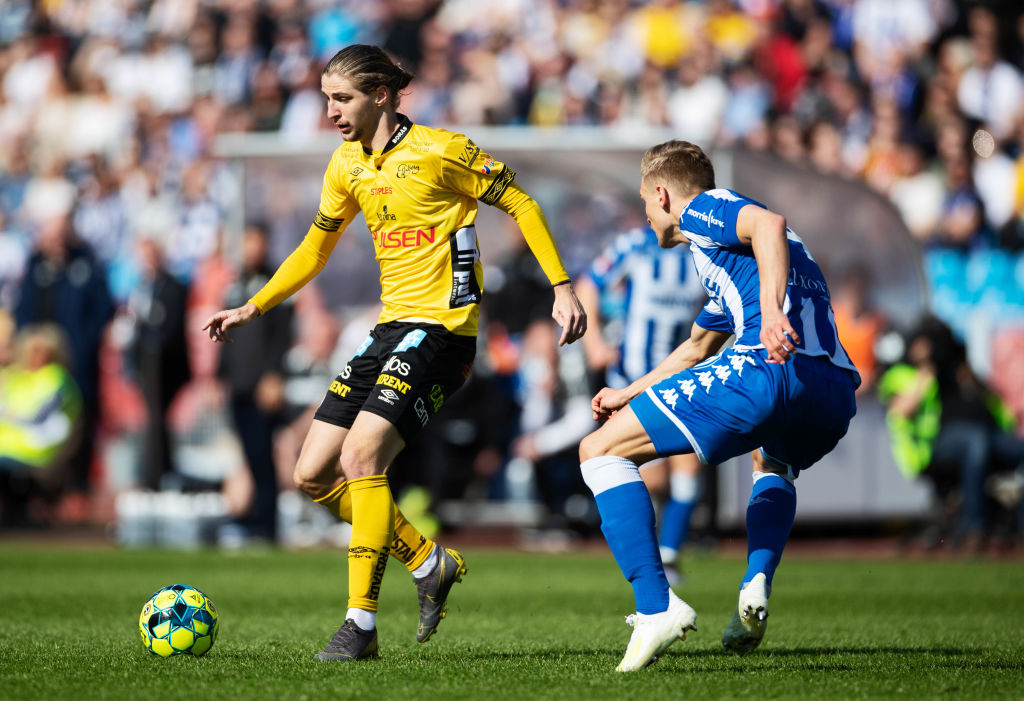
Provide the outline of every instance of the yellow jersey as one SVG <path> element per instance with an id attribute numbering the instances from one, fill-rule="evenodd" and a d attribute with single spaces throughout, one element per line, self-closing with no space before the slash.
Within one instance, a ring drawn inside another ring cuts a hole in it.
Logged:
<path id="1" fill-rule="evenodd" d="M 371 234 L 380 271 L 382 311 L 378 322 L 407 320 L 439 323 L 458 335 L 476 335 L 483 276 L 475 224 L 478 199 L 513 214 L 552 284 L 569 280 L 537 203 L 513 183 L 515 172 L 483 151 L 463 134 L 416 124 L 399 114 L 399 126 L 383 149 L 368 153 L 359 142 L 345 142 L 334 152 L 325 174 L 318 212 L 304 241 L 252 301 L 263 312 L 298 289 L 321 270 L 342 232 L 361 209 Z"/>

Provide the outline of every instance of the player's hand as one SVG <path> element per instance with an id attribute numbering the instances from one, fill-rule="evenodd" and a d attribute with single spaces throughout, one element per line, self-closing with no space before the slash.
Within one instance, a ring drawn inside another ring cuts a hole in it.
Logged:
<path id="1" fill-rule="evenodd" d="M 250 302 L 238 308 L 223 310 L 213 314 L 207 321 L 201 329 L 208 332 L 210 338 L 215 342 L 233 342 L 226 332 L 230 329 L 245 325 L 260 314 L 259 309 Z"/>
<path id="2" fill-rule="evenodd" d="M 629 403 L 634 396 L 628 389 L 614 389 L 606 387 L 601 390 L 592 398 L 591 405 L 594 420 L 603 423 L 613 416 L 616 412 Z"/>
<path id="3" fill-rule="evenodd" d="M 587 318 L 585 310 L 576 296 L 571 283 L 554 286 L 554 296 L 555 296 L 552 313 L 552 317 L 562 329 L 558 345 L 562 346 L 568 343 L 573 343 L 584 335 L 587 327 Z"/>
<path id="4" fill-rule="evenodd" d="M 769 355 L 769 362 L 784 363 L 788 361 L 800 340 L 799 336 L 792 327 L 787 316 L 780 311 L 766 316 L 762 310 L 762 323 L 760 339 Z"/>

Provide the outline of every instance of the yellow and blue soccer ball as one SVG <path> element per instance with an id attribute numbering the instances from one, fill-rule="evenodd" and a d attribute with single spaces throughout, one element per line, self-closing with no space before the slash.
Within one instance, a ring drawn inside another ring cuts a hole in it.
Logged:
<path id="1" fill-rule="evenodd" d="M 216 639 L 219 627 L 218 613 L 213 603 L 200 589 L 184 584 L 175 584 L 163 588 L 154 593 L 144 605 L 139 618 L 139 631 L 144 645 L 151 652 L 162 657 L 181 655 L 202 656 L 208 652 Z"/>

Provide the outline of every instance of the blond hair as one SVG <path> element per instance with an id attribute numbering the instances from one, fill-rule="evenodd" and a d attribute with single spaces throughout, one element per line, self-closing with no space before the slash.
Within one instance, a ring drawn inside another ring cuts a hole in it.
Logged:
<path id="1" fill-rule="evenodd" d="M 67 368 L 69 362 L 68 353 L 68 339 L 62 328 L 55 323 L 45 322 L 26 326 L 18 334 L 15 341 L 15 362 L 20 365 L 24 364 L 30 349 L 33 345 L 41 345 L 45 347 L 49 363 L 57 363 Z"/>
<path id="2" fill-rule="evenodd" d="M 652 184 L 665 184 L 683 195 L 691 195 L 716 188 L 713 165 L 708 157 L 700 147 L 687 141 L 671 140 L 651 147 L 646 151 L 641 161 L 641 171 L 642 179 Z"/>

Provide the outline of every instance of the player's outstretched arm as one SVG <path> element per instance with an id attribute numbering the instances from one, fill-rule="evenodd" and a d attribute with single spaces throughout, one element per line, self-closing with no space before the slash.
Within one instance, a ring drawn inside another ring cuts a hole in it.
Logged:
<path id="1" fill-rule="evenodd" d="M 202 328 L 206 331 L 214 342 L 233 342 L 226 332 L 230 329 L 239 327 L 248 323 L 253 319 L 260 315 L 260 310 L 251 301 L 240 307 L 220 311 L 210 316 Z"/>
<path id="2" fill-rule="evenodd" d="M 695 323 L 692 328 L 690 338 L 678 347 L 651 371 L 626 387 L 619 390 L 604 387 L 592 400 L 591 405 L 594 419 L 603 422 L 641 393 L 658 382 L 699 363 L 716 353 L 730 337 L 730 333 L 706 329 Z"/>
<path id="3" fill-rule="evenodd" d="M 800 339 L 783 310 L 787 289 L 790 266 L 785 217 L 755 205 L 747 205 L 740 210 L 736 224 L 737 236 L 741 242 L 750 244 L 757 262 L 760 286 L 761 328 L 760 338 L 772 362 L 784 363 L 788 360 Z"/>
<path id="4" fill-rule="evenodd" d="M 548 279 L 554 287 L 555 297 L 551 317 L 563 328 L 559 342 L 560 346 L 576 341 L 583 336 L 587 328 L 586 312 L 576 296 L 559 254 L 546 219 L 537 202 L 514 182 L 509 182 L 498 199 L 489 203 L 504 211 L 514 218 L 523 234 L 524 238 Z"/>

